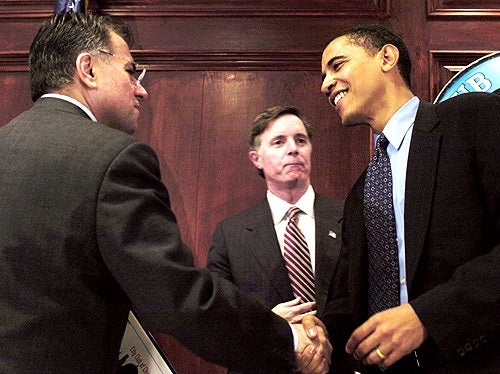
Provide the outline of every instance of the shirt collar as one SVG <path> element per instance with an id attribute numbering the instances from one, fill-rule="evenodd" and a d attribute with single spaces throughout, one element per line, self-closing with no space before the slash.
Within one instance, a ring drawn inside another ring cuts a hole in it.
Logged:
<path id="1" fill-rule="evenodd" d="M 92 121 L 97 122 L 96 118 L 93 114 L 87 107 L 77 100 L 69 96 L 60 94 L 52 93 L 48 93 L 50 94 L 45 94 L 40 97 L 45 98 L 55 98 L 67 101 L 77 106 L 85 112 L 89 117 Z"/>
<path id="2" fill-rule="evenodd" d="M 302 210 L 305 214 L 311 216 L 314 220 L 314 205 L 315 193 L 312 186 L 310 184 L 306 191 L 297 202 L 293 205 L 285 201 L 278 197 L 268 190 L 267 193 L 267 199 L 271 210 L 273 221 L 275 225 L 282 221 L 290 207 L 295 206 Z"/>
<path id="3" fill-rule="evenodd" d="M 414 123 L 420 100 L 415 95 L 401 107 L 390 119 L 384 128 L 383 132 L 392 146 L 397 150 L 400 148 L 405 136 Z M 376 135 L 375 140 L 376 141 L 379 135 Z"/>

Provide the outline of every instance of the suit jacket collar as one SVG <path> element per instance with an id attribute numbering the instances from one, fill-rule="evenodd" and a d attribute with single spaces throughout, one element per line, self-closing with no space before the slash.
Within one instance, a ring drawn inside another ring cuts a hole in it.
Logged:
<path id="1" fill-rule="evenodd" d="M 412 282 L 424 244 L 429 221 L 434 190 L 441 137 L 441 132 L 438 126 L 439 121 L 435 105 L 421 101 L 415 121 L 408 158 L 405 197 L 405 227 L 406 267 L 408 290 L 410 291 Z"/>
<path id="2" fill-rule="evenodd" d="M 62 99 L 51 97 L 42 97 L 35 102 L 33 108 L 35 110 L 56 110 L 69 113 L 83 117 L 91 120 L 87 114 L 80 108 L 74 104 L 68 101 Z"/>
<path id="3" fill-rule="evenodd" d="M 287 301 L 293 299 L 293 294 L 285 265 L 276 235 L 271 211 L 266 198 L 249 210 L 245 218 L 246 221 L 245 226 L 246 230 L 250 231 L 251 241 L 249 245 L 254 256 L 260 264 L 262 270 L 270 280 L 270 283 L 282 300 Z"/>

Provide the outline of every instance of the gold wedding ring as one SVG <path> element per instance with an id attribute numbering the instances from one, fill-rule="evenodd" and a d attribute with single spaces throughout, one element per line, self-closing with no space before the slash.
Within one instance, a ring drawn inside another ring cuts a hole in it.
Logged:
<path id="1" fill-rule="evenodd" d="M 381 351 L 379 348 L 376 348 L 376 353 L 381 360 L 384 360 L 386 357 Z"/>

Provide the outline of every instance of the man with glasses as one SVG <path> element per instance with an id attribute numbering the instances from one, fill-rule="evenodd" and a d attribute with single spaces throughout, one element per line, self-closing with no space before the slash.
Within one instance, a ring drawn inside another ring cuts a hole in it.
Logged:
<path id="1" fill-rule="evenodd" d="M 232 284 L 213 275 L 208 270 L 194 268 L 191 253 L 182 242 L 166 189 L 161 180 L 157 158 L 152 149 L 130 136 L 136 131 L 141 103 L 149 95 L 141 83 L 144 73 L 136 78 L 136 65 L 130 53 L 131 36 L 126 25 L 109 18 L 80 14 L 55 15 L 42 26 L 31 45 L 30 58 L 31 92 L 34 106 L 0 129 L 0 318 L 0 372 L 26 373 L 113 373 L 117 370 L 120 343 L 131 306 L 136 307 L 147 329 L 171 334 L 195 353 L 218 364 L 263 372 L 285 373 L 297 367 L 307 372 L 322 372 L 332 350 L 317 319 L 312 317 L 299 325 L 292 325 L 236 290 Z"/>

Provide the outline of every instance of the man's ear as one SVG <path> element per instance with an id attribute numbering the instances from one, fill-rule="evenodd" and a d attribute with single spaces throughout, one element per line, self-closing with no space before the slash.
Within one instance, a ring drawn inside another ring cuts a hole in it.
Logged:
<path id="1" fill-rule="evenodd" d="M 76 63 L 76 71 L 75 73 L 77 80 L 78 78 L 81 84 L 92 88 L 96 87 L 96 83 L 95 70 L 93 70 L 94 64 L 94 60 L 91 54 L 87 53 L 82 53 L 77 56 Z"/>
<path id="2" fill-rule="evenodd" d="M 254 165 L 256 168 L 260 169 L 262 168 L 259 161 L 260 159 L 260 158 L 257 151 L 253 150 L 251 150 L 250 152 L 249 150 L 248 156 L 250 160 Z"/>
<path id="3" fill-rule="evenodd" d="M 399 60 L 399 51 L 397 47 L 391 44 L 385 44 L 379 52 L 382 59 L 382 69 L 385 73 L 391 70 L 396 67 L 397 69 L 397 64 Z"/>

